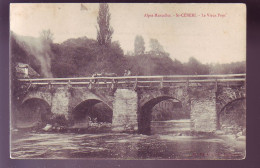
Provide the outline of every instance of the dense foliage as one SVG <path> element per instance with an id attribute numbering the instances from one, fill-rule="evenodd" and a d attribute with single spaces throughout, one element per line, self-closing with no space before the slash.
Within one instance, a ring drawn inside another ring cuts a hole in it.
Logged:
<path id="1" fill-rule="evenodd" d="M 160 54 L 150 51 L 143 54 L 133 55 L 134 56 L 125 55 L 118 42 L 112 42 L 110 46 L 100 45 L 96 40 L 85 37 L 80 38 L 70 39 L 60 44 L 54 43 L 50 43 L 50 51 L 45 51 L 49 53 L 51 61 L 51 72 L 54 77 L 67 77 L 90 76 L 94 73 L 108 72 L 115 73 L 120 76 L 123 75 L 125 69 L 130 69 L 133 75 L 164 75 L 187 74 L 222 74 L 245 73 L 246 67 L 245 62 L 240 62 L 225 64 L 203 64 L 194 58 L 192 56 L 187 63 L 183 63 L 176 59 L 172 60 L 167 52 L 160 52 Z M 17 35 L 11 34 L 11 48 L 12 68 L 18 62 L 27 63 L 40 74 L 43 78 L 45 74 L 41 72 L 41 62 L 37 61 L 35 54 L 26 50 L 26 45 L 30 45 L 29 44 L 17 42 L 18 40 Z"/>

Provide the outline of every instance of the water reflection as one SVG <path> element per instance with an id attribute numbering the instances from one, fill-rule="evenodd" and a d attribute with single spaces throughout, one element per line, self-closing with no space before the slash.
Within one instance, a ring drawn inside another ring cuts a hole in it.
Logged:
<path id="1" fill-rule="evenodd" d="M 241 140 L 238 144 L 234 137 L 227 136 L 211 138 L 207 137 L 190 136 L 186 134 L 189 127 L 189 121 L 169 121 L 167 122 L 152 122 L 152 127 L 153 135 L 150 136 L 137 134 L 115 133 L 86 134 L 66 133 L 37 133 L 30 132 L 24 133 L 20 131 L 12 133 L 12 145 L 11 152 L 13 158 L 105 158 L 128 159 L 241 159 L 244 157 L 245 145 L 245 141 Z"/>

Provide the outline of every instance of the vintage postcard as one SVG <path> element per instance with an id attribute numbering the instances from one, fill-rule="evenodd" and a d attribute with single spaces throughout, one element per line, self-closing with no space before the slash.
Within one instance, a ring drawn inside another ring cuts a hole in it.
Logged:
<path id="1" fill-rule="evenodd" d="M 145 4 L 111 3 L 10 3 L 10 95 L 11 99 L 10 120 L 10 157 L 14 159 L 127 159 L 213 160 L 240 160 L 246 158 L 246 4 L 201 4 L 149 3 Z"/>

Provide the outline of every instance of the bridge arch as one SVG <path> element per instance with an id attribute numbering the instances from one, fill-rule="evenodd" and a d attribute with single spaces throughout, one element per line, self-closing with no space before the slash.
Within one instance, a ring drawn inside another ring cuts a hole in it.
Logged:
<path id="1" fill-rule="evenodd" d="M 88 125 L 90 121 L 95 122 L 103 122 L 112 123 L 112 118 L 113 112 L 111 107 L 103 101 L 99 99 L 89 99 L 85 100 L 76 105 L 72 110 L 70 116 L 75 125 L 80 125 L 83 127 Z"/>
<path id="2" fill-rule="evenodd" d="M 18 110 L 16 114 L 15 113 L 16 127 L 21 128 L 27 128 L 35 126 L 37 126 L 37 124 L 44 123 L 48 123 L 49 120 L 52 114 L 51 111 L 51 107 L 49 103 L 45 100 L 40 98 L 29 98 L 25 100 L 24 100 L 20 106 L 19 105 Z"/>
<path id="3" fill-rule="evenodd" d="M 222 130 L 225 132 L 230 133 L 234 133 L 238 131 L 238 130 L 245 129 L 246 115 L 246 90 L 244 85 L 241 86 L 239 85 L 237 86 L 233 86 L 227 87 L 221 86 L 223 87 L 218 87 L 216 104 L 217 106 L 217 129 Z"/>
<path id="4" fill-rule="evenodd" d="M 168 100 L 174 100 L 180 103 L 182 107 L 182 104 L 180 100 L 176 98 L 175 97 L 162 95 L 151 99 L 147 101 L 141 106 L 140 106 L 138 114 L 138 127 L 139 133 L 146 134 L 150 134 L 151 132 L 151 128 L 152 114 L 152 110 L 155 105 L 163 101 Z"/>
<path id="5" fill-rule="evenodd" d="M 226 132 L 232 133 L 236 133 L 239 131 L 241 131 L 246 128 L 246 101 L 245 97 L 240 97 L 235 99 L 234 99 L 224 105 L 217 113 L 217 122 L 218 129 L 222 130 Z"/>

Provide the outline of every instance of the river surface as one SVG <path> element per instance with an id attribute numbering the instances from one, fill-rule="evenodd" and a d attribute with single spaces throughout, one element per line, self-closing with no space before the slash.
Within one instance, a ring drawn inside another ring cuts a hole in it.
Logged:
<path id="1" fill-rule="evenodd" d="M 245 156 L 245 137 L 241 137 L 237 138 L 231 135 L 213 136 L 191 136 L 185 133 L 190 132 L 190 124 L 189 120 L 170 120 L 172 121 L 158 122 L 152 122 L 152 135 L 129 134 L 125 133 L 106 133 L 90 134 L 68 133 L 35 132 L 31 131 L 13 131 L 11 137 L 11 154 L 12 158 L 48 158 L 55 159 L 78 158 L 91 159 L 95 158 L 100 159 L 243 159 Z"/>

